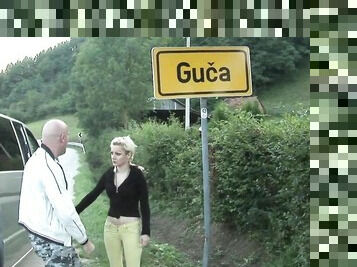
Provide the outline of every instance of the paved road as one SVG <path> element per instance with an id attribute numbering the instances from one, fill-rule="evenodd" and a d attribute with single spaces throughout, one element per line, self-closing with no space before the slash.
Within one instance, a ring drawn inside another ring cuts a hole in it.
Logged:
<path id="1" fill-rule="evenodd" d="M 79 162 L 79 157 L 78 150 L 71 148 L 67 148 L 66 153 L 63 155 L 59 157 L 60 164 L 61 164 L 63 168 L 68 182 L 69 188 L 69 190 L 73 197 L 73 191 L 74 181 L 73 177 L 74 177 L 78 174 Z"/>
<path id="2" fill-rule="evenodd" d="M 59 160 L 64 169 L 69 186 L 70 193 L 71 192 L 73 192 L 73 188 L 74 182 L 73 177 L 78 174 L 79 160 L 79 156 L 77 150 L 76 150 L 72 148 L 67 148 L 67 150 L 65 154 L 59 157 Z M 16 266 L 17 267 L 44 267 L 44 265 L 41 259 L 32 251 L 22 259 Z"/>

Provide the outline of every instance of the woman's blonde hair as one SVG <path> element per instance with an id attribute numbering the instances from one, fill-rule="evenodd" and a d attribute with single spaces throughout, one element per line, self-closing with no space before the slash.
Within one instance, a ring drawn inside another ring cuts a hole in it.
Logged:
<path id="1" fill-rule="evenodd" d="M 133 160 L 136 148 L 137 147 L 133 141 L 130 137 L 131 136 L 125 136 L 123 137 L 116 137 L 112 140 L 110 145 L 111 147 L 117 145 L 117 146 L 121 146 L 127 153 L 131 153 L 130 154 L 129 160 L 131 161 Z"/>

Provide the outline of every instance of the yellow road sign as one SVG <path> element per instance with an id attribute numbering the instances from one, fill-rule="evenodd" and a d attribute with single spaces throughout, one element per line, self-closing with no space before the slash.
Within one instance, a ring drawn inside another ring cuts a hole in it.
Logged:
<path id="1" fill-rule="evenodd" d="M 208 97 L 225 96 L 250 96 L 252 93 L 252 86 L 249 48 L 244 46 L 236 46 L 234 47 L 164 47 L 152 49 L 152 59 L 154 94 L 155 98 L 160 99 L 183 98 Z"/>

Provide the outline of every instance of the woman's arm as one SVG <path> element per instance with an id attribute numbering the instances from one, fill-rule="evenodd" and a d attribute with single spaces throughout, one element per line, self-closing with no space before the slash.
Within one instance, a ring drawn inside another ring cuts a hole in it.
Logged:
<path id="1" fill-rule="evenodd" d="M 105 188 L 105 182 L 106 174 L 107 173 L 103 174 L 101 178 L 93 190 L 90 192 L 77 204 L 76 209 L 77 213 L 79 214 L 91 204 L 93 203 L 100 194 Z"/>
<path id="2" fill-rule="evenodd" d="M 139 194 L 140 208 L 142 219 L 142 231 L 141 235 L 146 235 L 150 236 L 150 211 L 148 195 L 148 189 L 147 184 L 145 178 L 143 174 L 139 169 L 138 171 L 140 176 L 139 183 Z"/>

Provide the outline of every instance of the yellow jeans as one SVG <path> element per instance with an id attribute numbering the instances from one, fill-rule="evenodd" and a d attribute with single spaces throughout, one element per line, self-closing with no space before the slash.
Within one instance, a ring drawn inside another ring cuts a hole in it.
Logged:
<path id="1" fill-rule="evenodd" d="M 126 267 L 140 267 L 142 248 L 140 244 L 140 221 L 131 222 L 123 225 L 116 225 L 107 220 L 106 221 L 104 227 L 104 242 L 108 258 L 110 263 L 110 267 L 123 267 L 123 254 L 124 254 L 126 265 Z"/>

